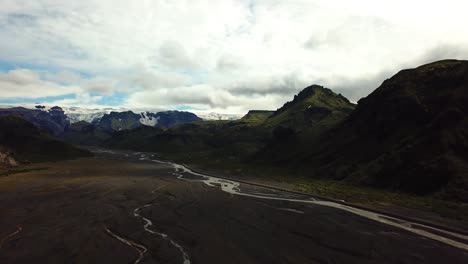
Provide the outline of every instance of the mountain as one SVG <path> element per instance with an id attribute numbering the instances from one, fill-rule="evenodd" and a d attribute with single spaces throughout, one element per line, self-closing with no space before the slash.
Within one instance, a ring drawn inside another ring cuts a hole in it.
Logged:
<path id="1" fill-rule="evenodd" d="M 62 108 L 56 106 L 51 108 L 47 110 L 43 110 L 42 106 L 39 106 L 35 109 L 28 109 L 23 107 L 19 107 L 5 108 L 0 109 L 0 116 L 15 115 L 20 116 L 26 120 L 32 123 L 38 127 L 46 130 L 52 134 L 56 136 L 60 135 L 66 130 L 70 123 Z"/>
<path id="2" fill-rule="evenodd" d="M 292 166 L 308 169 L 311 176 L 337 179 L 389 189 L 424 194 L 432 193 L 438 191 L 450 198 L 468 201 L 468 61 L 445 60 L 425 65 L 413 69 L 404 70 L 387 80 L 366 98 L 361 99 L 351 115 L 330 131 L 315 140 L 306 151 L 284 160 Z M 292 145 L 289 149 L 291 151 L 299 146 Z"/>
<path id="3" fill-rule="evenodd" d="M 89 123 L 91 123 L 99 119 L 106 114 L 108 114 L 112 111 L 118 111 L 118 109 L 109 108 L 99 109 L 76 107 L 63 107 L 63 109 L 71 124 L 76 123 L 81 121 L 85 121 Z"/>
<path id="4" fill-rule="evenodd" d="M 108 131 L 116 131 L 132 129 L 136 128 L 142 125 L 151 126 L 156 126 L 166 128 L 172 127 L 181 124 L 200 121 L 203 120 L 191 112 L 175 111 L 168 111 L 155 113 L 145 112 L 138 114 L 131 111 L 124 112 L 112 112 L 103 116 L 92 123 Z"/>
<path id="5" fill-rule="evenodd" d="M 130 111 L 123 112 L 113 112 L 106 114 L 98 120 L 93 123 L 107 131 L 117 131 L 131 129 L 135 128 L 142 125 L 140 121 L 141 116 Z"/>
<path id="6" fill-rule="evenodd" d="M 58 140 L 54 138 L 45 131 L 40 129 L 33 124 L 18 116 L 13 115 L 7 116 L 0 116 L 0 166 L 13 166 L 19 163 L 38 162 L 60 160 L 87 156 L 91 155 L 88 151 L 79 149 Z"/>
<path id="7" fill-rule="evenodd" d="M 295 95 L 292 101 L 285 103 L 282 107 L 277 110 L 266 120 L 266 124 L 272 126 L 280 126 L 292 128 L 296 130 L 300 130 L 313 127 L 320 128 L 330 127 L 340 121 L 354 110 L 355 106 L 346 98 L 340 94 L 336 94 L 331 90 L 318 85 L 313 85 L 303 89 L 302 91 Z"/>
<path id="8" fill-rule="evenodd" d="M 79 145 L 86 145 L 97 146 L 106 140 L 108 140 L 112 135 L 112 131 L 109 131 L 99 126 L 94 125 L 85 121 L 80 121 L 70 125 L 68 129 L 59 137 L 67 142 Z"/>
<path id="9" fill-rule="evenodd" d="M 181 124 L 203 121 L 203 120 L 193 113 L 181 111 L 166 111 L 162 112 L 155 113 L 145 112 L 141 113 L 141 117 L 140 122 L 144 124 L 146 123 L 155 124 L 150 126 L 158 126 L 168 128 Z"/>
<path id="10" fill-rule="evenodd" d="M 263 125 L 272 129 L 272 136 L 266 145 L 256 153 L 249 161 L 268 164 L 272 162 L 277 163 L 287 162 L 290 160 L 295 160 L 297 156 L 303 153 L 309 153 L 314 140 L 334 127 L 341 122 L 351 114 L 356 106 L 343 96 L 335 93 L 331 90 L 318 85 L 312 85 L 305 88 L 294 96 L 293 100 L 286 103 L 271 115 L 264 121 Z"/>
<path id="11" fill-rule="evenodd" d="M 89 123 L 93 123 L 101 118 L 106 114 L 108 114 L 113 111 L 116 112 L 122 112 L 126 110 L 111 108 L 107 108 L 99 109 L 76 107 L 62 107 L 69 119 L 71 124 L 81 121 L 85 121 Z M 215 120 L 235 120 L 240 119 L 241 115 L 231 114 L 223 114 L 211 112 L 199 111 L 192 111 L 196 116 L 206 121 Z M 137 113 L 141 113 L 142 117 L 149 111 L 144 111 L 142 112 L 134 112 Z M 150 113 L 154 114 L 159 113 L 151 111 Z M 48 107 L 44 107 L 44 111 L 48 109 Z M 190 113 L 188 112 L 181 112 L 184 113 Z M 167 112 L 166 110 L 161 112 Z M 145 124 L 150 126 L 151 124 Z"/>

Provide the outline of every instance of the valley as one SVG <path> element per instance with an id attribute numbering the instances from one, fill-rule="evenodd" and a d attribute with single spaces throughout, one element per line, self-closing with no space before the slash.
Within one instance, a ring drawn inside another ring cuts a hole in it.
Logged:
<path id="1" fill-rule="evenodd" d="M 425 227 L 353 208 L 315 199 L 309 196 L 290 193 L 203 175 L 192 171 L 181 165 L 159 161 L 150 153 L 93 149 L 94 157 L 69 161 L 37 164 L 48 169 L 31 172 L 13 174 L 0 178 L 0 210 L 9 216 L 0 218 L 0 235 L 3 240 L 0 249 L 0 263 L 100 263 L 104 262 L 121 263 L 234 263 L 318 263 L 335 262 L 358 263 L 439 263 L 445 261 L 452 263 L 465 263 L 468 259 L 467 236 Z"/>
<path id="2" fill-rule="evenodd" d="M 140 1 L 88 0 L 76 1 L 40 0 L 0 0 L 0 264 L 409 264 L 468 264 L 468 37 L 466 33 L 468 1 L 346 1 L 338 0 L 258 1 L 254 0 Z"/>
<path id="3" fill-rule="evenodd" d="M 446 60 L 399 72 L 356 104 L 327 88 L 317 85 L 308 86 L 276 110 L 251 110 L 239 120 L 202 120 L 193 113 L 177 111 L 135 113 L 131 111 L 105 113 L 90 123 L 84 120 L 72 123 L 61 107 L 29 109 L 19 107 L 0 110 L 0 210 L 5 217 L 0 220 L 0 263 L 214 263 L 231 263 L 441 263 L 466 263 L 468 258 L 467 161 L 467 87 L 468 61 Z"/>

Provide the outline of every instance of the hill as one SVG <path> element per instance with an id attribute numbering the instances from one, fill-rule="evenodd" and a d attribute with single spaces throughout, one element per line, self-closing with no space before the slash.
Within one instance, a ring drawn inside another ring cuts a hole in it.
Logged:
<path id="1" fill-rule="evenodd" d="M 296 130 L 301 130 L 314 127 L 320 130 L 334 125 L 352 112 L 356 106 L 349 101 L 349 100 L 340 94 L 336 94 L 331 90 L 318 85 L 312 85 L 304 89 L 296 95 L 294 97 L 292 101 L 285 103 L 282 107 L 277 110 L 267 119 L 266 124 L 270 126 L 280 126 L 292 128 Z"/>
<path id="2" fill-rule="evenodd" d="M 62 108 L 55 106 L 47 110 L 43 110 L 39 106 L 35 109 L 28 109 L 23 107 L 19 107 L 7 108 L 0 109 L 0 116 L 4 116 L 13 115 L 20 116 L 26 120 L 56 136 L 60 135 L 69 127 L 70 123 Z"/>
<path id="3" fill-rule="evenodd" d="M 38 128 L 31 123 L 18 116 L 0 116 L 0 156 L 4 156 L 3 161 L 4 159 L 3 165 L 15 165 L 11 163 L 18 163 L 41 162 L 67 159 L 92 155 L 88 151 L 79 149 L 61 141 L 57 140 L 44 131 Z M 11 160 L 8 162 L 5 160 Z"/>
<path id="4" fill-rule="evenodd" d="M 286 103 L 265 120 L 263 126 L 271 128 L 272 136 L 266 145 L 251 157 L 250 162 L 265 164 L 278 163 L 284 162 L 289 163 L 303 153 L 309 153 L 315 144 L 314 141 L 322 134 L 327 132 L 341 122 L 353 112 L 355 105 L 346 98 L 340 94 L 336 94 L 331 90 L 318 85 L 312 85 L 304 89 L 295 96 L 292 101 Z"/>

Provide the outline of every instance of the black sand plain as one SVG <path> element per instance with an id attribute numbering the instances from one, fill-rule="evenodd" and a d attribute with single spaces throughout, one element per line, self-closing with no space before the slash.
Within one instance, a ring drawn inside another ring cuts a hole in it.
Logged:
<path id="1" fill-rule="evenodd" d="M 0 263 L 181 263 L 377 263 L 468 263 L 468 251 L 338 209 L 320 205 L 258 198 L 232 194 L 188 176 L 181 178 L 170 165 L 140 159 L 137 153 L 100 153 L 94 157 L 62 162 L 38 164 L 30 167 L 38 169 L 26 172 L 0 176 Z M 238 188 L 250 188 L 251 193 L 267 193 L 272 197 L 288 197 L 288 195 L 242 184 Z"/>

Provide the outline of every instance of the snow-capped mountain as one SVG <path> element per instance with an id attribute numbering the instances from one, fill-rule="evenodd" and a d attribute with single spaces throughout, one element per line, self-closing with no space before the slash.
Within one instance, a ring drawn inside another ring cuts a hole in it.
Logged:
<path id="1" fill-rule="evenodd" d="M 17 113 L 19 110 L 23 116 L 30 121 L 39 126 L 53 132 L 53 134 L 58 135 L 63 133 L 67 129 L 69 125 L 82 121 L 98 126 L 108 131 L 116 131 L 135 128 L 142 125 L 151 126 L 158 126 L 168 128 L 180 124 L 208 120 L 234 120 L 239 119 L 242 115 L 230 114 L 222 114 L 210 112 L 197 111 L 196 114 L 190 112 L 180 111 L 171 111 L 151 112 L 147 111 L 137 112 L 133 112 L 127 109 L 117 108 L 102 108 L 64 107 L 41 105 L 23 105 L 22 107 L 12 106 L 0 106 L 2 114 Z"/>
<path id="2" fill-rule="evenodd" d="M 117 111 L 117 109 L 89 109 L 74 107 L 64 107 L 65 114 L 67 115 L 71 123 L 75 123 L 81 121 L 85 121 L 91 123 L 95 122 L 101 118 L 106 114 L 108 114 L 112 111 Z"/>
<path id="3" fill-rule="evenodd" d="M 142 125 L 163 127 L 168 128 L 180 124 L 201 121 L 203 120 L 193 113 L 181 111 L 167 111 L 154 113 L 148 112 L 135 113 L 131 111 L 117 112 L 113 111 L 108 114 L 104 114 L 100 119 L 94 121 L 93 124 L 94 124 L 109 131 L 117 131 L 136 128 Z"/>
<path id="4" fill-rule="evenodd" d="M 81 121 L 85 121 L 91 123 L 96 122 L 106 114 L 113 112 L 124 112 L 130 109 L 116 108 L 110 108 L 98 109 L 75 107 L 62 107 L 65 113 L 68 117 L 71 123 L 75 123 Z M 204 120 L 236 120 L 241 118 L 243 116 L 240 114 L 223 114 L 212 112 L 193 111 L 194 114 Z M 153 116 L 158 113 L 169 112 L 172 111 L 156 111 L 158 112 L 139 110 L 141 111 L 135 111 L 133 112 L 141 115 L 140 122 L 145 125 L 150 126 L 154 126 L 158 124 L 158 118 Z M 46 112 L 51 107 L 45 107 Z"/>
<path id="5" fill-rule="evenodd" d="M 22 107 L 0 107 L 0 116 L 13 115 L 20 116 L 24 119 L 32 123 L 36 126 L 48 131 L 54 135 L 60 135 L 67 129 L 70 124 L 70 122 L 67 117 L 64 113 L 63 109 L 57 106 L 55 106 L 47 109 L 40 107 L 33 109 Z"/>
<path id="6" fill-rule="evenodd" d="M 149 112 L 143 112 L 140 114 L 141 118 L 139 120 L 141 124 L 148 126 L 155 126 L 157 125 L 160 118 L 160 116 L 154 116 L 154 114 Z"/>

